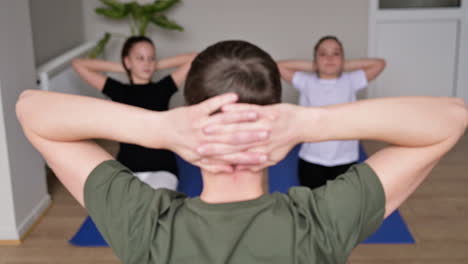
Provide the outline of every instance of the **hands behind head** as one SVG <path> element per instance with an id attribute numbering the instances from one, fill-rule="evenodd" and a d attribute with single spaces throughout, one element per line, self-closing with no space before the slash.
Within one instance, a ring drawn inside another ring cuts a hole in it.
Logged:
<path id="1" fill-rule="evenodd" d="M 168 129 L 163 130 L 164 143 L 164 147 L 176 153 L 189 162 L 195 165 L 215 173 L 224 172 L 233 172 L 235 168 L 230 164 L 242 164 L 246 165 L 255 164 L 260 164 L 267 159 L 266 154 L 255 152 L 247 152 L 243 150 L 255 147 L 268 138 L 269 129 L 266 125 L 256 125 L 259 115 L 253 111 L 238 111 L 230 113 L 217 113 L 223 105 L 234 103 L 237 99 L 237 95 L 231 93 L 214 97 L 196 105 L 185 107 L 180 107 L 163 113 L 163 124 L 168 124 Z M 204 133 L 203 129 L 209 126 L 223 124 L 237 124 L 246 124 L 247 129 L 240 128 L 234 129 L 229 133 Z M 222 162 L 214 162 L 206 163 L 208 155 L 201 154 L 196 150 L 201 146 L 208 146 L 212 152 L 223 156 Z"/>
<path id="2" fill-rule="evenodd" d="M 247 122 L 231 122 L 211 124 L 204 128 L 204 133 L 209 135 L 228 134 L 240 131 L 249 131 L 257 129 L 266 129 L 269 133 L 268 138 L 258 141 L 256 145 L 243 148 L 240 153 L 256 153 L 266 155 L 267 159 L 263 162 L 249 163 L 231 162 L 235 170 L 245 170 L 258 171 L 275 164 L 282 160 L 296 144 L 302 142 L 301 134 L 302 130 L 301 116 L 302 107 L 295 105 L 282 103 L 274 105 L 264 106 L 244 104 L 227 104 L 222 107 L 223 113 L 227 116 L 248 112 L 252 112 L 258 114 L 258 120 Z M 231 154 L 225 153 L 214 148 L 215 144 L 207 142 L 200 147 L 203 151 L 198 153 L 204 156 L 204 164 L 221 164 L 229 162 L 229 156 L 240 154 L 238 153 Z"/>
<path id="3" fill-rule="evenodd" d="M 234 94 L 224 94 L 207 100 L 199 104 L 187 107 L 182 107 L 166 112 L 165 119 L 165 124 L 170 124 L 166 138 L 166 147 L 175 152 L 187 161 L 208 171 L 216 173 L 223 172 L 232 172 L 236 170 L 247 170 L 258 171 L 281 161 L 285 156 L 297 143 L 301 142 L 301 123 L 300 112 L 303 108 L 295 105 L 287 104 L 281 104 L 266 106 L 243 104 L 235 104 L 238 97 Z"/>

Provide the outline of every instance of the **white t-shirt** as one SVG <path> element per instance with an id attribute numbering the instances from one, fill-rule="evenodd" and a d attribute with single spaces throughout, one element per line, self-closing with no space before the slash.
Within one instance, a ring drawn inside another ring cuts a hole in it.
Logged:
<path id="1" fill-rule="evenodd" d="M 300 92 L 299 104 L 302 106 L 310 106 L 314 107 L 351 102 L 356 101 L 356 93 L 361 89 L 365 88 L 368 83 L 364 71 L 359 70 L 351 72 L 343 72 L 339 78 L 335 79 L 320 79 L 316 73 L 296 72 L 293 77 L 292 82 L 293 86 Z M 358 161 L 359 156 L 358 145 L 358 140 L 348 140 L 346 141 L 332 141 L 312 143 L 304 143 L 299 153 L 299 157 L 308 162 L 326 166 L 336 166 Z"/>

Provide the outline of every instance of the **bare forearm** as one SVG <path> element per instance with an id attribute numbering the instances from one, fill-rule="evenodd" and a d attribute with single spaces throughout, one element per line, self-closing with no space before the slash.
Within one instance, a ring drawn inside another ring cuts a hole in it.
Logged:
<path id="1" fill-rule="evenodd" d="M 368 59 L 363 59 L 349 60 L 345 62 L 344 67 L 344 71 L 348 71 L 363 70 L 365 73 L 367 80 L 370 81 L 374 80 L 384 69 L 386 65 L 386 64 L 385 60 L 377 58 L 370 58 Z"/>
<path id="2" fill-rule="evenodd" d="M 316 71 L 316 68 L 313 61 L 299 60 L 281 60 L 283 61 L 278 61 L 278 66 L 281 67 L 294 71 L 303 71 L 312 72 Z"/>
<path id="3" fill-rule="evenodd" d="M 279 68 L 282 79 L 290 83 L 292 83 L 293 77 L 296 71 L 305 71 L 312 72 L 316 70 L 315 67 L 314 63 L 312 61 L 292 60 L 283 60 L 277 62 L 278 68 Z"/>
<path id="4" fill-rule="evenodd" d="M 393 144 L 408 147 L 418 147 L 436 144 L 446 139 L 456 132 L 466 127 L 467 110 L 461 100 L 452 98 L 418 97 L 402 97 L 398 98 L 392 98 L 365 100 L 349 104 L 330 106 L 318 109 L 308 109 L 304 110 L 305 115 L 309 111 L 319 111 L 319 117 L 317 123 L 304 123 L 313 126 L 303 131 L 317 131 L 317 127 L 321 128 L 317 133 L 306 133 L 304 141 L 324 141 L 333 140 L 366 139 L 383 141 Z"/>
<path id="5" fill-rule="evenodd" d="M 373 66 L 374 64 L 378 63 L 383 60 L 376 58 L 367 58 L 363 59 L 360 59 L 346 60 L 343 67 L 344 71 L 352 71 L 361 69 L 362 70 L 366 69 Z"/>
<path id="6" fill-rule="evenodd" d="M 198 53 L 188 53 L 184 54 L 181 54 L 176 56 L 163 59 L 157 61 L 156 64 L 156 69 L 159 70 L 172 68 L 176 68 L 180 67 L 193 60 L 197 54 Z"/>
<path id="7" fill-rule="evenodd" d="M 90 71 L 103 73 L 106 72 L 111 72 L 124 73 L 125 71 L 121 63 L 106 61 L 102 60 L 88 59 L 76 59 L 73 61 L 73 65 L 76 70 L 82 69 L 82 68 L 90 70 Z"/>
<path id="8" fill-rule="evenodd" d="M 45 139 L 55 141 L 65 142 L 99 138 L 109 139 L 121 142 L 143 145 L 147 136 L 148 131 L 160 131 L 157 127 L 158 113 L 131 106 L 94 98 L 59 93 L 31 90 L 23 93 L 20 98 L 17 104 L 17 114 L 20 121 L 24 128 L 38 136 Z"/>

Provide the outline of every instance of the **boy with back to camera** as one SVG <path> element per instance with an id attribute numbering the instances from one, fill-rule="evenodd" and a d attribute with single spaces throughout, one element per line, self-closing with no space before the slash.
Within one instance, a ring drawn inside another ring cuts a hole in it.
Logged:
<path id="1" fill-rule="evenodd" d="M 76 199 L 86 207 L 102 234 L 123 263 L 344 263 L 354 247 L 377 229 L 384 218 L 397 208 L 421 183 L 444 154 L 452 148 L 466 129 L 468 114 L 463 101 L 451 98 L 410 97 L 377 99 L 319 108 L 280 104 L 281 86 L 277 67 L 273 59 L 261 49 L 245 41 L 224 41 L 208 47 L 194 59 L 186 81 L 185 96 L 190 105 L 163 112 L 156 112 L 98 99 L 40 91 L 25 91 L 17 102 L 17 115 L 30 142 L 37 148 L 60 179 Z M 372 155 L 364 164 L 355 165 L 342 176 L 315 190 L 302 187 L 292 187 L 288 194 L 265 194 L 266 167 L 279 162 L 298 142 L 315 142 L 339 139 L 366 139 L 386 141 L 392 145 Z M 154 190 L 131 175 L 130 171 L 89 139 L 102 138 L 174 151 L 188 161 L 201 167 L 204 187 L 200 197 L 194 198 L 166 189 Z"/>

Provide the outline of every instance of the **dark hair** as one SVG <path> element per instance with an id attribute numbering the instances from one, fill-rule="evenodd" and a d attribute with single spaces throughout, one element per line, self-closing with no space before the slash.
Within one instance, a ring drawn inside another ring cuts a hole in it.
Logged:
<path id="1" fill-rule="evenodd" d="M 127 68 L 124 61 L 125 57 L 129 56 L 129 54 L 134 45 L 141 42 L 146 42 L 150 44 L 154 47 L 154 45 L 151 39 L 145 36 L 130 36 L 125 42 L 122 49 L 121 54 L 121 62 L 125 70 L 131 84 L 133 85 L 133 81 L 131 75 L 130 69 Z"/>
<path id="2" fill-rule="evenodd" d="M 342 55 L 344 58 L 344 50 L 343 46 L 341 42 L 336 36 L 328 35 L 319 39 L 317 43 L 315 44 L 314 49 L 314 61 L 316 58 L 316 56 L 318 49 L 323 42 L 327 40 L 333 40 L 337 42 L 341 50 Z"/>
<path id="3" fill-rule="evenodd" d="M 186 79 L 184 93 L 186 101 L 189 105 L 198 103 L 214 96 L 230 92 L 234 92 L 238 94 L 239 98 L 238 102 L 264 105 L 278 103 L 281 101 L 281 84 L 279 71 L 275 62 L 268 53 L 253 44 L 243 41 L 236 41 L 223 41 L 210 46 L 200 53 L 193 61 Z"/>

